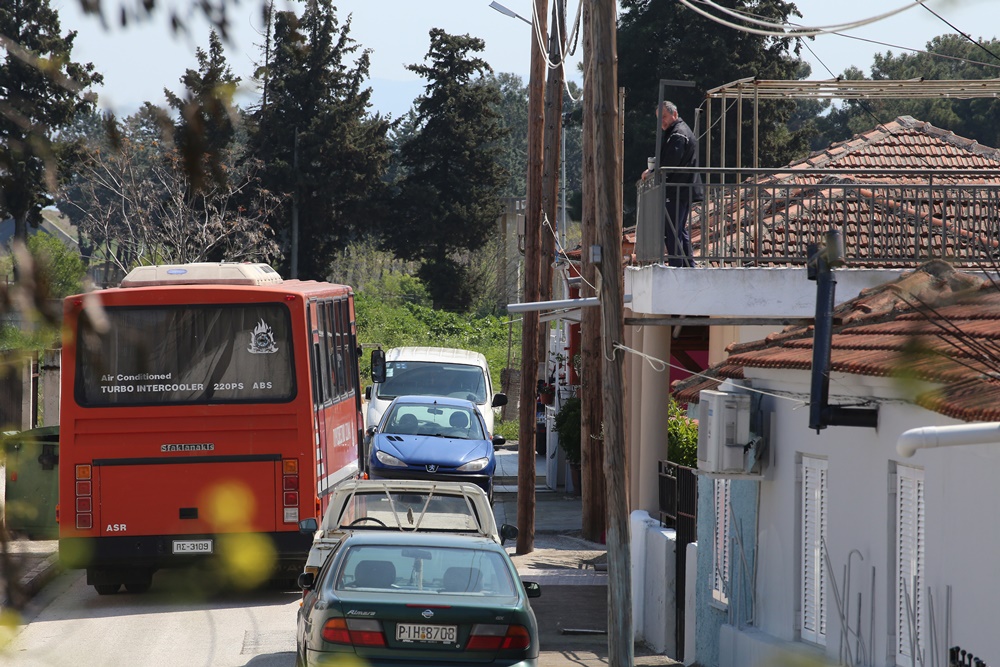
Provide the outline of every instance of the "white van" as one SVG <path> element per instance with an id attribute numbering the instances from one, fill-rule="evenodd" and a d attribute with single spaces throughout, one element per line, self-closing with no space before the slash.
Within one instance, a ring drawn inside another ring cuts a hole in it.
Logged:
<path id="1" fill-rule="evenodd" d="M 388 351 L 372 350 L 372 377 L 374 384 L 366 389 L 365 396 L 368 402 L 366 414 L 366 427 L 376 426 L 392 399 L 401 395 L 447 396 L 469 400 L 476 404 L 482 414 L 490 435 L 494 435 L 495 409 L 507 404 L 507 395 L 493 392 L 490 372 L 486 359 L 481 353 L 463 349 L 428 347 L 398 347 Z"/>

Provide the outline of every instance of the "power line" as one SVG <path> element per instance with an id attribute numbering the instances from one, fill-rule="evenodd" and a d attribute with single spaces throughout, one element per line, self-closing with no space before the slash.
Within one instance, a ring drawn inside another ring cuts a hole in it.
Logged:
<path id="1" fill-rule="evenodd" d="M 871 24 L 890 17 L 913 8 L 914 4 L 907 4 L 885 13 L 864 19 L 835 24 L 808 27 L 796 26 L 788 21 L 776 22 L 759 15 L 755 18 L 747 18 L 738 10 L 725 7 L 718 4 L 712 0 L 695 0 L 695 1 L 709 6 L 723 13 L 746 21 L 750 23 L 784 31 L 791 25 L 797 30 L 803 30 L 811 32 L 818 31 L 846 30 Z M 914 0 L 918 4 L 922 4 L 928 0 Z"/>
<path id="2" fill-rule="evenodd" d="M 857 36 L 844 34 L 839 32 L 835 32 L 830 34 L 832 34 L 846 38 L 902 50 L 909 51 L 938 58 L 957 61 L 968 64 L 1000 69 L 1000 64 L 988 63 L 950 55 L 894 44 Z"/>
<path id="3" fill-rule="evenodd" d="M 926 55 L 933 57 L 961 62 L 967 64 L 1000 69 L 1000 64 L 977 61 L 966 58 L 890 43 L 843 33 L 837 30 L 827 33 L 854 40 Z M 984 50 L 990 55 L 999 60 L 1000 58 L 981 43 L 972 39 L 969 35 L 963 32 L 925 5 L 922 6 L 943 21 L 959 34 Z M 750 17 L 761 18 L 767 18 L 744 10 L 733 10 L 729 13 L 736 12 Z M 796 23 L 788 22 L 789 25 L 805 29 L 806 27 Z M 823 65 L 832 76 L 837 77 L 829 68 Z M 816 56 L 815 52 L 807 46 L 808 50 Z"/>
<path id="4" fill-rule="evenodd" d="M 832 29 L 811 27 L 789 30 L 792 24 L 766 22 L 776 28 L 772 30 L 764 30 L 734 23 L 726 20 L 694 5 L 691 0 L 678 0 L 681 4 L 695 12 L 719 24 L 739 31 L 766 36 L 779 37 L 806 37 L 833 33 Z M 923 3 L 928 0 L 917 0 L 912 4 L 906 5 L 890 12 L 860 20 L 834 26 L 840 30 L 857 28 L 874 23 Z M 731 11 L 716 4 L 710 0 L 693 0 L 695 2 L 712 6 L 727 14 Z M 746 20 L 745 16 L 740 19 Z"/>
<path id="5" fill-rule="evenodd" d="M 921 5 L 929 12 L 954 30 L 963 37 L 999 61 L 1000 61 L 1000 56 L 998 56 L 978 41 L 973 39 L 970 35 L 960 30 L 953 24 L 926 5 Z"/>

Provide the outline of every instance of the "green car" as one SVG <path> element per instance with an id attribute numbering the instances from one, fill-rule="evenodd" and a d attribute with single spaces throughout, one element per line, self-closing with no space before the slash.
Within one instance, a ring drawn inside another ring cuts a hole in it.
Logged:
<path id="1" fill-rule="evenodd" d="M 502 667 L 537 667 L 539 650 L 537 623 L 528 599 L 541 595 L 538 583 L 522 582 L 505 549 L 491 538 L 466 535 L 384 532 L 347 533 L 317 574 L 306 572 L 298 578 L 304 594 L 297 621 L 297 666 L 341 665 L 344 658 L 361 658 L 364 665 L 402 667 L 431 665 L 457 667 L 492 665 Z"/>

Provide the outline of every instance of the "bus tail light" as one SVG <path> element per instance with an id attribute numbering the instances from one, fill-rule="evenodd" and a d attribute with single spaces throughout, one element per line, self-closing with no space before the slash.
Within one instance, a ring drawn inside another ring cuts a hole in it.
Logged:
<path id="1" fill-rule="evenodd" d="M 284 515 L 284 519 L 285 523 L 297 523 L 299 519 L 298 513 L 299 495 L 299 490 L 298 459 L 282 459 L 282 483 Z"/>
<path id="2" fill-rule="evenodd" d="M 87 464 L 75 465 L 75 508 L 76 514 L 75 525 L 78 530 L 89 530 L 93 528 L 92 476 L 92 466 Z"/>

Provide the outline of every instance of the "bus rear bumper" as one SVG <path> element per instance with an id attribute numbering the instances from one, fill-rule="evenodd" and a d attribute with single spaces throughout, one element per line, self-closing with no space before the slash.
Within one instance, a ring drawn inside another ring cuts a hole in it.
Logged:
<path id="1" fill-rule="evenodd" d="M 262 560 L 273 558 L 275 571 L 301 572 L 312 543 L 312 536 L 290 531 L 286 532 L 150 536 L 126 536 L 83 538 L 63 538 L 58 541 L 61 566 L 71 569 L 154 570 L 162 568 L 194 565 L 209 559 L 218 559 L 230 549 L 260 548 Z M 183 543 L 186 548 L 201 550 L 178 553 L 179 543 Z"/>

